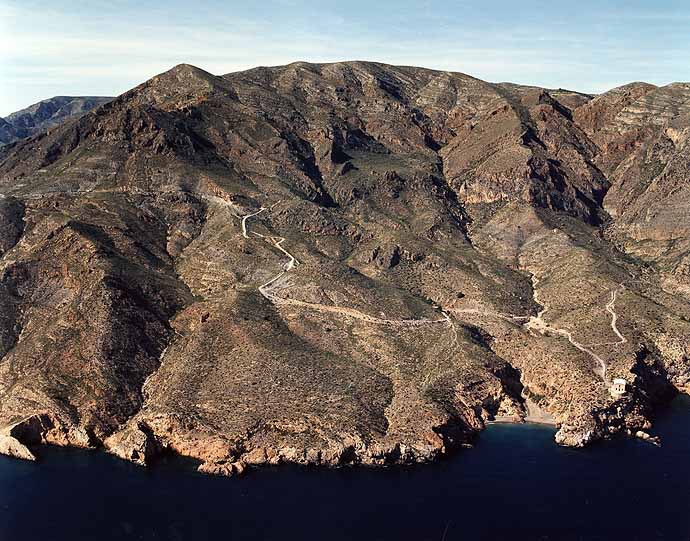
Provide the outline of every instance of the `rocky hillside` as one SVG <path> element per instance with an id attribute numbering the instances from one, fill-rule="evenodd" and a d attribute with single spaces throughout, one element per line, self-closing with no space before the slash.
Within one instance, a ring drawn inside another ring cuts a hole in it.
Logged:
<path id="1" fill-rule="evenodd" d="M 20 111 L 11 114 L 4 119 L 0 118 L 0 146 L 45 131 L 62 123 L 69 119 L 78 117 L 113 99 L 109 97 L 79 97 L 57 96 L 40 102 Z"/>
<path id="2" fill-rule="evenodd" d="M 557 442 L 577 447 L 614 434 L 635 434 L 650 427 L 655 407 L 689 386 L 690 272 L 687 178 L 690 92 L 687 85 L 631 85 L 594 97 L 573 92 L 484 82 L 463 74 L 361 62 L 300 64 L 215 76 L 189 65 L 179 65 L 78 119 L 0 150 L 0 421 L 3 452 L 31 459 L 39 443 L 103 448 L 128 460 L 145 464 L 164 451 L 196 458 L 202 471 L 233 475 L 251 465 L 289 462 L 327 464 L 425 462 L 466 444 L 491 420 L 539 417 L 558 424 Z M 611 380 L 622 377 L 629 383 L 625 395 L 611 395 Z"/>

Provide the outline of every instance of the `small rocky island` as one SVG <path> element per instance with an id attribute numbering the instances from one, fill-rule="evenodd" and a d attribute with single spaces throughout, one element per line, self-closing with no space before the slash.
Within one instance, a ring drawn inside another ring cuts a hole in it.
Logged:
<path id="1" fill-rule="evenodd" d="M 182 64 L 75 118 L 0 147 L 0 452 L 27 460 L 40 454 L 40 444 L 98 448 L 143 465 L 165 452 L 196 458 L 200 471 L 229 475 L 263 464 L 385 464 L 429 461 L 470 443 L 489 421 L 540 417 L 557 424 L 556 443 L 576 447 L 620 433 L 645 438 L 656 408 L 690 385 L 690 84 L 652 85 L 638 82 L 595 96 L 566 90 L 488 83 L 463 74 L 363 62 L 329 64 L 298 63 L 219 76 Z"/>

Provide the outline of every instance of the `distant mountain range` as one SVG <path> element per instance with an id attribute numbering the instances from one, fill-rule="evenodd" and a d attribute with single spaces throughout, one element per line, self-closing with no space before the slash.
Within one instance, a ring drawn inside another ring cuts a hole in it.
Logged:
<path id="1" fill-rule="evenodd" d="M 111 101 L 113 97 L 95 97 L 91 96 L 81 97 L 58 96 L 38 102 L 26 108 L 11 114 L 4 118 L 0 118 L 0 146 L 47 130 L 71 118 L 78 117 L 105 103 Z"/>
<path id="2" fill-rule="evenodd" d="M 557 424 L 556 442 L 576 447 L 617 434 L 646 438 L 657 408 L 690 385 L 690 85 L 633 83 L 599 95 L 483 81 L 461 73 L 357 61 L 328 64 L 295 63 L 216 76 L 190 65 L 179 65 L 87 113 L 102 98 L 38 104 L 33 111 L 11 115 L 12 123 L 30 131 L 78 114 L 56 127 L 0 148 L 0 452 L 31 459 L 38 443 L 104 448 L 128 460 L 145 464 L 164 451 L 198 459 L 202 471 L 231 475 L 251 466 L 284 462 L 325 465 L 424 462 L 467 444 L 491 420 L 541 420 Z"/>

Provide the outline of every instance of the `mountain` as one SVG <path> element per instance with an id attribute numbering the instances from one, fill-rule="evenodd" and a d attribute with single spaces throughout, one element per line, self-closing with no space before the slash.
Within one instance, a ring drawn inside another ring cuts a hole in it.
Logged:
<path id="1" fill-rule="evenodd" d="M 77 97 L 57 96 L 52 98 L 39 102 L 27 108 L 11 114 L 5 118 L 0 120 L 0 145 L 6 144 L 25 137 L 45 131 L 60 124 L 68 119 L 78 117 L 99 106 L 112 100 L 112 97 Z"/>
<path id="2" fill-rule="evenodd" d="M 27 136 L 30 134 L 24 130 L 16 128 L 15 126 L 0 117 L 0 147 L 5 144 Z"/>
<path id="3" fill-rule="evenodd" d="M 596 97 L 569 91 L 485 82 L 463 74 L 366 62 L 298 63 L 216 76 L 189 65 L 179 65 L 81 117 L 0 149 L 0 422 L 4 452 L 31 459 L 37 443 L 98 447 L 143 465 L 165 451 L 195 458 L 201 471 L 231 475 L 253 465 L 287 462 L 322 464 L 424 462 L 469 443 L 490 420 L 530 418 L 557 423 L 556 442 L 575 447 L 617 434 L 645 436 L 657 408 L 690 383 L 690 284 L 687 207 L 688 85 L 630 85 Z M 615 378 L 626 379 L 625 393 L 614 393 Z"/>

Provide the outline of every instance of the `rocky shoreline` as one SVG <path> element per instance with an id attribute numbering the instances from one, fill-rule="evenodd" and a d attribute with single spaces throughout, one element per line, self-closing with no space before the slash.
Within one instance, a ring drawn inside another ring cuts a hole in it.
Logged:
<path id="1" fill-rule="evenodd" d="M 535 423 L 558 427 L 554 443 L 572 447 L 583 447 L 597 440 L 618 436 L 637 438 L 658 446 L 662 443 L 659 438 L 646 433 L 653 425 L 650 419 L 639 415 L 632 405 L 617 405 L 615 411 L 619 416 L 600 416 L 602 420 L 617 423 L 582 432 L 571 432 L 564 437 L 557 422 L 544 411 L 539 417 L 498 415 L 488 421 L 478 430 L 464 433 L 462 439 L 454 439 L 451 446 L 441 429 L 422 445 L 366 443 L 361 438 L 349 437 L 321 449 L 290 446 L 281 448 L 263 447 L 247 447 L 247 440 L 232 443 L 216 438 L 200 438 L 195 441 L 176 441 L 174 427 L 180 423 L 164 419 L 154 420 L 153 427 L 139 422 L 135 428 L 119 432 L 103 441 L 96 443 L 78 427 L 66 428 L 58 424 L 48 415 L 35 415 L 0 431 L 0 454 L 23 460 L 34 461 L 40 458 L 40 446 L 47 445 L 101 450 L 141 466 L 149 466 L 161 455 L 171 453 L 198 460 L 198 472 L 226 476 L 240 475 L 251 468 L 291 463 L 300 465 L 339 467 L 355 465 L 374 466 L 391 466 L 418 463 L 428 463 L 472 445 L 474 440 L 487 425 L 494 423 Z M 655 408 L 664 407 L 673 397 L 656 405 Z M 631 418 L 624 417 L 626 413 L 634 413 Z M 634 398 L 626 398 L 625 402 L 633 402 Z M 647 414 L 653 416 L 653 411 L 647 409 Z"/>

